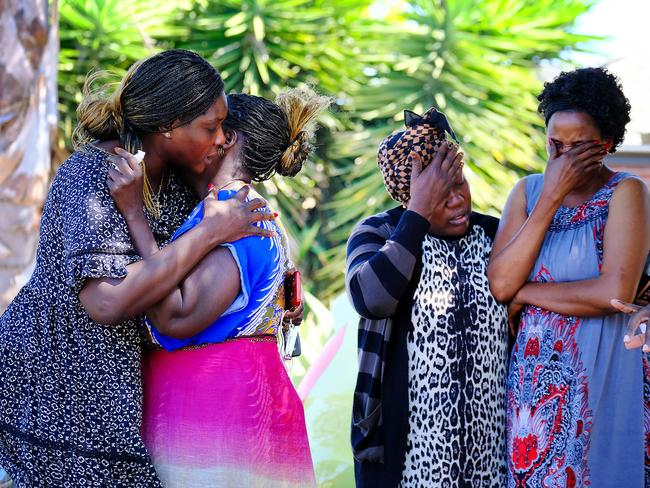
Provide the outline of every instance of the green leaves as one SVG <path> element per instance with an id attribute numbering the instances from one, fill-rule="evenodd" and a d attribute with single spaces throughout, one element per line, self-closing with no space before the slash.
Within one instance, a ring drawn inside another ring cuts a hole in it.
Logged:
<path id="1" fill-rule="evenodd" d="M 115 72 L 117 81 L 134 61 L 154 53 L 158 48 L 155 40 L 159 37 L 173 37 L 181 34 L 182 29 L 174 25 L 174 16 L 177 12 L 177 6 L 169 2 L 154 2 L 150 0 L 61 0 L 59 5 L 60 43 L 59 66 L 59 102 L 61 139 L 58 148 L 71 150 L 70 137 L 76 121 L 75 110 L 81 99 L 81 90 L 85 77 L 90 71 L 100 69 Z"/>
<path id="2" fill-rule="evenodd" d="M 304 274 L 306 287 L 323 300 L 341 291 L 344 283 L 345 243 L 352 226 L 362 218 L 391 206 L 376 164 L 376 148 L 381 139 L 402 126 L 402 111 L 408 109 L 421 113 L 432 105 L 444 111 L 461 140 L 466 157 L 466 175 L 472 187 L 474 207 L 497 214 L 510 188 L 522 174 L 541 169 L 545 158 L 542 122 L 536 112 L 536 95 L 542 88 L 536 72 L 545 61 L 561 58 L 591 38 L 571 32 L 575 21 L 593 2 L 586 0 L 420 0 L 385 3 L 368 0 L 214 0 L 163 2 L 149 0 L 60 0 L 61 39 L 60 78 L 61 127 L 64 140 L 69 139 L 84 77 L 92 68 L 110 69 L 120 75 L 133 61 L 165 47 L 184 47 L 198 51 L 221 70 L 228 92 L 248 92 L 273 99 L 282 89 L 307 83 L 337 100 L 332 110 L 321 118 L 316 154 L 296 178 L 273 178 L 259 188 L 278 211 L 292 238 L 295 257 Z"/>

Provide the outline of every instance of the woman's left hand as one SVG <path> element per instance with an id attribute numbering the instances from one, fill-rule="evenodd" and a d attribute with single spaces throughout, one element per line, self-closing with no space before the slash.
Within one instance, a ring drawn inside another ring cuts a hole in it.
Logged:
<path id="1" fill-rule="evenodd" d="M 293 323 L 295 325 L 300 325 L 304 318 L 304 293 L 300 304 L 296 307 L 290 310 L 286 311 L 283 319 L 285 324 Z"/>
<path id="2" fill-rule="evenodd" d="M 134 155 L 120 148 L 114 148 L 118 156 L 110 155 L 108 161 L 111 166 L 108 171 L 107 184 L 111 195 L 117 208 L 126 220 L 143 215 L 143 183 L 144 179 L 141 165 Z"/>
<path id="3" fill-rule="evenodd" d="M 519 326 L 520 319 L 521 313 L 525 305 L 525 304 L 518 301 L 516 295 L 508 305 L 508 325 L 510 333 L 516 338 Z"/>
<path id="4" fill-rule="evenodd" d="M 643 352 L 650 352 L 650 334 L 646 333 L 646 329 L 647 325 L 650 320 L 650 306 L 643 307 L 616 299 L 609 301 L 614 308 L 631 316 L 628 322 L 626 333 L 623 339 L 625 348 L 629 350 L 643 347 Z M 641 333 L 637 334 L 638 329 Z"/>

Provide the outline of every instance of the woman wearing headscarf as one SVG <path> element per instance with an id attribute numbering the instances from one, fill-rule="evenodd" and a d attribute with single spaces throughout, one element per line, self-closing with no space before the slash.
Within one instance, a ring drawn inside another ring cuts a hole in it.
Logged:
<path id="1" fill-rule="evenodd" d="M 169 248 L 142 260 L 129 238 L 126 222 L 113 204 L 106 181 L 115 154 L 125 154 L 117 145 L 134 152 L 144 150 L 146 215 L 158 245 L 164 245 L 196 204 L 198 199 L 182 182 L 177 173 L 200 171 L 208 166 L 225 141 L 221 125 L 228 111 L 220 74 L 196 53 L 173 49 L 153 56 L 132 66 L 113 94 L 87 91 L 79 107 L 75 141 L 78 149 L 59 168 L 49 191 L 41 222 L 35 270 L 0 319 L 0 462 L 19 488 L 105 486 L 157 487 L 161 485 L 140 436 L 142 391 L 141 382 L 141 313 L 168 295 L 188 272 L 218 244 L 247 235 L 272 234 L 252 223 L 270 216 L 254 209 L 264 205 L 263 201 L 244 202 L 246 191 L 229 201 L 205 200 L 204 221 Z"/>
<path id="2" fill-rule="evenodd" d="M 399 206 L 359 222 L 349 239 L 346 278 L 348 293 L 356 310 L 361 316 L 359 327 L 359 373 L 354 397 L 352 435 L 356 480 L 358 487 L 417 487 L 476 486 L 501 487 L 505 482 L 505 389 L 507 345 L 507 309 L 496 301 L 489 290 L 486 269 L 498 220 L 472 211 L 469 186 L 462 173 L 462 156 L 456 145 L 446 141 L 447 134 L 454 135 L 444 115 L 432 108 L 422 116 L 405 112 L 406 129 L 387 137 L 379 147 L 378 160 L 386 188 Z"/>
<path id="3" fill-rule="evenodd" d="M 640 349 L 624 350 L 625 317 L 609 303 L 612 296 L 629 302 L 634 297 L 650 246 L 650 200 L 644 183 L 632 175 L 610 169 L 603 160 L 622 143 L 631 108 L 616 78 L 604 68 L 584 68 L 560 74 L 554 81 L 547 83 L 539 97 L 539 110 L 545 118 L 549 159 L 544 174 L 530 175 L 516 184 L 505 206 L 488 271 L 493 294 L 501 301 L 511 301 L 512 316 L 524 309 L 511 357 L 508 381 L 508 487 L 537 487 L 541 486 L 642 487 L 650 483 L 648 458 L 643 459 L 648 445 L 650 412 L 644 399 L 644 387 L 649 379 L 643 363 L 648 358 Z"/>

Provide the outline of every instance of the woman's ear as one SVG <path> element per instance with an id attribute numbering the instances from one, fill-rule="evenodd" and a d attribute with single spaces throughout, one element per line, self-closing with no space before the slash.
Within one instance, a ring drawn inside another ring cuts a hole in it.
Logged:
<path id="1" fill-rule="evenodd" d="M 225 138 L 225 144 L 223 144 L 224 149 L 228 149 L 234 146 L 237 142 L 237 132 L 234 130 L 229 128 L 224 130 Z"/>

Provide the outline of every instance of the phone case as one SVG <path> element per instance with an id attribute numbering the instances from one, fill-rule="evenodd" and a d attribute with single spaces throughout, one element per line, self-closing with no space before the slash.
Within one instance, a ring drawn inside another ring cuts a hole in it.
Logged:
<path id="1" fill-rule="evenodd" d="M 301 273 L 297 270 L 286 275 L 285 280 L 285 308 L 288 310 L 292 310 L 300 306 L 302 300 Z"/>

